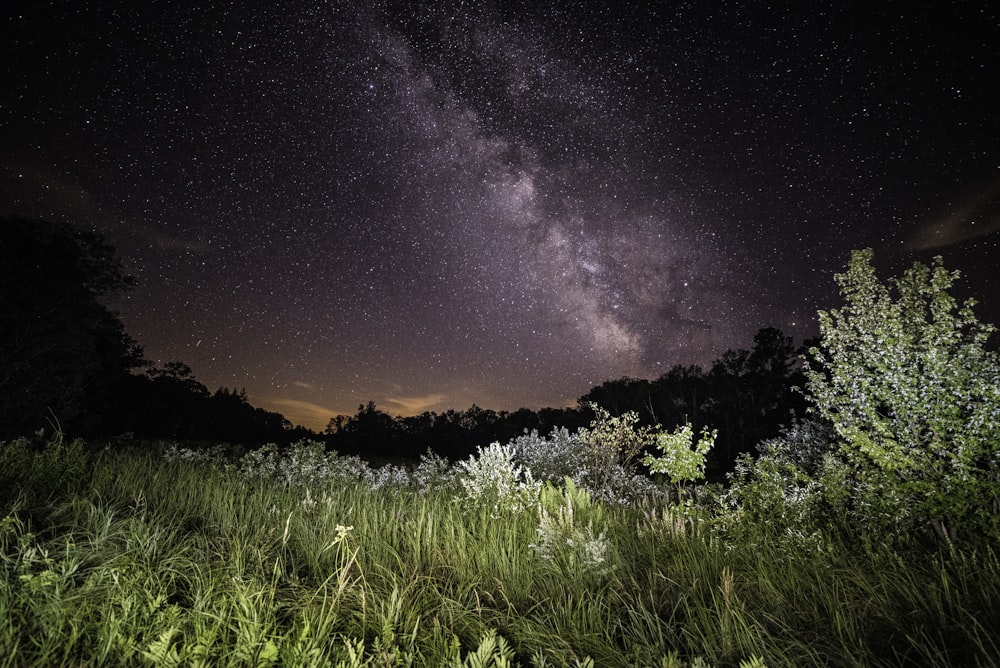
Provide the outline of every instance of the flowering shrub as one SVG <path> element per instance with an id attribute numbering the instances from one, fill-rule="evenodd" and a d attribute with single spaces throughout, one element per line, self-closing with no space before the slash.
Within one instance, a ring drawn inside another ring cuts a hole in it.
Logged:
<path id="1" fill-rule="evenodd" d="M 374 469 L 366 467 L 361 479 L 370 491 L 387 490 L 396 492 L 408 488 L 411 484 L 411 477 L 406 468 L 391 464 L 387 464 Z"/>
<path id="2" fill-rule="evenodd" d="M 593 431 L 584 429 L 572 435 L 565 427 L 552 431 L 547 438 L 540 437 L 536 430 L 510 442 L 514 450 L 516 461 L 529 470 L 536 479 L 560 484 L 567 476 L 598 500 L 612 504 L 628 505 L 658 490 L 658 486 L 647 477 L 636 473 L 634 468 L 628 469 L 613 455 L 609 442 L 609 428 L 602 431 L 602 438 L 597 447 L 604 449 L 593 455 Z M 617 425 L 621 426 L 623 422 L 618 420 Z"/>
<path id="3" fill-rule="evenodd" d="M 240 473 L 251 478 L 268 478 L 290 486 L 306 486 L 327 484 L 331 482 L 345 484 L 374 484 L 378 479 L 364 460 L 355 456 L 340 456 L 336 451 L 326 452 L 324 443 L 305 439 L 281 450 L 274 444 L 267 444 L 246 454 L 238 463 L 237 468 Z M 393 472 L 382 475 L 398 480 L 398 473 Z"/>
<path id="4" fill-rule="evenodd" d="M 457 464 L 460 493 L 456 498 L 456 502 L 468 502 L 476 506 L 489 508 L 492 516 L 497 517 L 504 513 L 518 513 L 531 506 L 537 497 L 540 484 L 535 481 L 530 470 L 514 463 L 514 449 L 511 445 L 503 446 L 498 443 L 494 443 L 484 449 L 481 447 L 477 448 L 478 454 Z"/>
<path id="5" fill-rule="evenodd" d="M 515 460 L 531 471 L 533 476 L 538 480 L 559 483 L 568 476 L 578 480 L 578 474 L 583 464 L 587 445 L 577 434 L 572 434 L 564 427 L 553 430 L 546 438 L 541 437 L 536 430 L 512 440 L 509 445 L 513 448 Z"/>
<path id="6" fill-rule="evenodd" d="M 217 466 L 225 466 L 228 462 L 226 445 L 216 444 L 208 448 L 196 449 L 181 447 L 177 442 L 169 442 L 164 445 L 162 453 L 163 459 L 174 462 L 189 462 Z"/>
<path id="7" fill-rule="evenodd" d="M 592 508 L 590 495 L 586 490 L 578 488 L 571 478 L 566 478 L 562 492 L 548 482 L 540 493 L 538 540 L 530 545 L 538 557 L 565 576 L 592 575 L 602 576 L 610 573 L 609 548 L 604 532 L 595 533 L 593 516 L 583 524 L 583 518 L 578 519 L 574 505 L 585 516 Z M 592 511 L 599 517 L 600 511 L 598 506 Z M 554 504 L 554 514 L 549 512 Z"/>
<path id="8" fill-rule="evenodd" d="M 454 493 L 459 499 L 491 506 L 493 515 L 509 511 L 518 511 L 535 504 L 534 496 L 543 480 L 558 483 L 568 477 L 599 500 L 614 504 L 630 504 L 647 495 L 656 493 L 660 488 L 646 477 L 627 471 L 619 462 L 596 471 L 588 465 L 589 442 L 563 428 L 554 430 L 547 440 L 534 432 L 515 439 L 505 446 L 495 443 L 453 466 L 444 458 L 428 450 L 413 471 L 393 464 L 374 469 L 358 456 L 342 456 L 334 451 L 327 452 L 323 443 L 306 439 L 283 449 L 271 443 L 249 452 L 234 464 L 228 463 L 225 447 L 191 451 L 171 443 L 162 455 L 169 460 L 230 467 L 249 478 L 266 478 L 289 486 L 304 487 L 328 484 L 359 485 L 371 491 L 412 489 L 421 493 L 444 491 Z"/>
<path id="9" fill-rule="evenodd" d="M 419 464 L 411 475 L 411 483 L 417 491 L 424 494 L 441 490 L 453 490 L 456 485 L 456 478 L 448 460 L 428 449 L 426 453 L 421 455 Z"/>
<path id="10" fill-rule="evenodd" d="M 301 485 L 311 485 L 325 482 L 330 476 L 331 467 L 323 444 L 317 441 L 303 440 L 293 445 L 285 451 L 281 451 L 276 444 L 270 443 L 248 453 L 239 462 L 238 469 L 244 476 L 251 477 L 271 478 L 290 486 Z"/>

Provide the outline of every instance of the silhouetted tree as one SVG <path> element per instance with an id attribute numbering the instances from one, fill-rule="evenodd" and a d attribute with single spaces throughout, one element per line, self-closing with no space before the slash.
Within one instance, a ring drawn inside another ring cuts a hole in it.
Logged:
<path id="1" fill-rule="evenodd" d="M 452 460 L 462 460 L 493 441 L 504 443 L 531 430 L 545 436 L 561 426 L 573 431 L 588 425 L 595 415 L 588 405 L 594 402 L 615 417 L 632 410 L 639 415 L 641 426 L 660 425 L 668 429 L 690 423 L 696 433 L 704 428 L 719 429 L 713 458 L 709 463 L 712 476 L 730 469 L 737 454 L 753 450 L 761 440 L 778 435 L 781 425 L 789 421 L 793 411 L 803 408 L 804 399 L 791 388 L 801 383 L 797 353 L 791 338 L 770 327 L 759 331 L 750 350 L 729 350 L 714 362 L 708 374 L 698 367 L 677 365 L 654 381 L 625 377 L 600 384 L 581 397 L 576 408 L 545 408 L 538 411 L 522 408 L 512 412 L 497 412 L 474 405 L 465 411 L 425 412 L 416 416 L 394 418 L 376 408 L 374 402 L 359 406 L 357 415 L 332 417 L 325 431 L 328 443 L 338 451 L 377 458 L 386 456 L 415 459 L 429 449 Z"/>
<path id="2" fill-rule="evenodd" d="M 0 219 L 0 408 L 0 436 L 23 434 L 45 425 L 51 413 L 65 429 L 91 433 L 102 428 L 102 417 L 131 370 L 143 364 L 141 348 L 126 334 L 119 318 L 100 301 L 128 289 L 132 284 L 114 250 L 100 234 L 79 230 L 67 224 L 11 217 Z"/>
<path id="3" fill-rule="evenodd" d="M 716 399 L 711 412 L 711 422 L 719 431 L 713 462 L 716 467 L 729 467 L 739 454 L 753 452 L 757 444 L 766 438 L 776 435 L 782 423 L 787 422 L 794 407 L 801 402 L 792 391 L 792 374 L 797 358 L 793 340 L 775 328 L 763 328 L 755 336 L 752 350 L 730 350 L 714 363 L 708 375 L 708 383 Z"/>
<path id="4" fill-rule="evenodd" d="M 378 409 L 374 401 L 370 401 L 366 404 L 360 404 L 357 415 L 347 418 L 338 416 L 331 419 L 325 431 L 328 436 L 328 443 L 339 452 L 377 458 L 399 455 L 400 446 L 399 437 L 401 429 L 392 416 Z"/>
<path id="5" fill-rule="evenodd" d="M 649 400 L 651 388 L 648 380 L 625 377 L 619 379 L 607 381 L 593 388 L 579 400 L 581 407 L 593 402 L 600 406 L 613 415 L 620 415 L 628 411 L 634 411 L 648 414 L 649 410 L 640 412 L 639 408 L 647 404 Z"/>
<path id="6" fill-rule="evenodd" d="M 574 430 L 589 423 L 589 418 L 584 411 L 571 408 L 560 409 L 546 408 L 536 412 L 523 408 L 513 412 L 490 410 L 474 405 L 464 411 L 452 409 L 439 413 L 427 411 L 415 416 L 392 417 L 377 409 L 373 401 L 361 406 L 355 416 L 338 415 L 330 420 L 325 430 L 327 444 L 338 452 L 354 454 L 377 459 L 387 457 L 415 460 L 429 449 L 439 455 L 454 461 L 464 459 L 475 453 L 478 446 L 486 446 L 493 442 L 505 443 L 532 430 L 547 434 L 556 428 L 564 426 Z"/>
<path id="7" fill-rule="evenodd" d="M 293 429 L 291 424 L 280 414 L 250 405 L 245 390 L 220 388 L 213 394 L 195 378 L 190 367 L 181 362 L 170 362 L 159 368 L 147 369 L 144 375 L 132 375 L 129 390 L 119 397 L 119 419 L 116 425 L 119 432 L 130 432 L 142 439 L 156 439 L 165 438 L 204 442 L 227 442 L 232 444 L 257 445 L 269 442 L 284 444 L 303 438 L 315 437 L 314 433 L 301 427 Z"/>
<path id="8" fill-rule="evenodd" d="M 704 425 L 703 415 L 712 408 L 715 400 L 712 396 L 704 373 L 700 366 L 692 365 L 687 366 L 676 365 L 653 382 L 651 389 L 652 403 L 651 416 L 654 422 L 669 428 L 685 424 L 689 422 L 700 430 Z"/>
<path id="9" fill-rule="evenodd" d="M 629 411 L 638 413 L 642 425 L 658 424 L 670 429 L 690 422 L 696 432 L 706 427 L 718 430 L 718 437 L 709 462 L 709 470 L 714 477 L 730 469 L 737 455 L 742 452 L 751 452 L 760 441 L 777 435 L 782 424 L 790 421 L 791 414 L 804 409 L 804 399 L 791 388 L 802 383 L 798 368 L 798 353 L 791 339 L 775 328 L 763 328 L 755 336 L 752 350 L 727 350 L 713 364 L 707 373 L 697 366 L 675 366 L 655 380 L 624 378 L 602 383 L 580 398 L 581 407 L 592 401 L 617 416 Z"/>

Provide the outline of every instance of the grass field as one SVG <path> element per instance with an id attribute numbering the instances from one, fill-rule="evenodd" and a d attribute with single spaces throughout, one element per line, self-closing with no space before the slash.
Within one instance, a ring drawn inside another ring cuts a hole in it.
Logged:
<path id="1" fill-rule="evenodd" d="M 540 490 L 518 511 L 474 502 L 444 470 L 430 483 L 400 473 L 374 478 L 303 475 L 303 482 L 267 475 L 250 475 L 216 457 L 165 457 L 162 446 L 90 452 L 80 444 L 59 444 L 40 452 L 6 453 L 0 524 L 0 667 L 89 665 L 221 666 L 987 666 L 1000 664 L 1000 561 L 989 545 L 889 547 L 889 542 L 826 540 L 804 546 L 767 536 L 734 544 L 712 530 L 711 519 L 683 515 L 660 497 L 629 505 L 601 505 L 573 486 Z"/>

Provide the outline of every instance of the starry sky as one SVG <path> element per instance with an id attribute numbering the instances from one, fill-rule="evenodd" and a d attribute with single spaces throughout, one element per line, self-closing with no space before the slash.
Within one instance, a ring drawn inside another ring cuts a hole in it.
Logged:
<path id="1" fill-rule="evenodd" d="M 0 213 L 70 221 L 108 236 L 139 285 L 112 305 L 153 362 L 185 361 L 207 387 L 245 387 L 252 402 L 314 429 L 370 400 L 393 415 L 478 406 L 500 410 L 571 405 L 594 385 L 623 376 L 654 378 L 676 364 L 707 364 L 729 348 L 748 348 L 757 329 L 771 325 L 800 340 L 816 333 L 816 310 L 838 304 L 833 274 L 843 270 L 851 249 L 871 246 L 885 275 L 938 254 L 964 274 L 963 289 L 980 300 L 980 319 L 1000 323 L 1000 122 L 994 96 L 1000 86 L 1000 8 L 994 3 L 717 2 L 371 2 L 292 0 L 285 2 L 13 2 L 4 11 L 0 104 Z"/>

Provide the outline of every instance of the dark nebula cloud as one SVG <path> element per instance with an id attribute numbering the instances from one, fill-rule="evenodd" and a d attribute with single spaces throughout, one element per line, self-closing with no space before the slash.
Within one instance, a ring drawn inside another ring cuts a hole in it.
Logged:
<path id="1" fill-rule="evenodd" d="M 844 268 L 850 249 L 873 245 L 888 272 L 937 253 L 965 273 L 988 314 L 998 313 L 1000 142 L 992 96 L 1000 76 L 998 11 L 988 3 L 959 3 L 945 11 L 811 2 L 736 7 L 728 3 L 426 3 L 309 2 L 275 4 L 104 3 L 91 9 L 25 2 L 6 11 L 7 44 L 0 121 L 2 212 L 70 220 L 108 234 L 140 284 L 118 305 L 127 328 L 154 361 L 184 360 L 208 386 L 245 386 L 252 401 L 314 428 L 370 399 L 392 413 L 480 406 L 502 409 L 568 404 L 597 383 L 624 375 L 654 377 L 675 364 L 707 363 L 728 348 L 749 346 L 757 328 L 773 325 L 801 339 L 814 333 L 815 311 L 835 303 L 834 273 Z"/>

